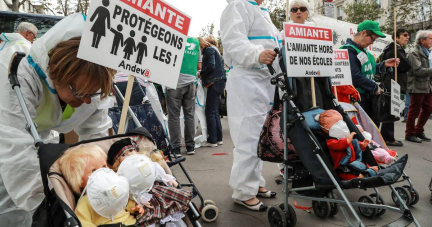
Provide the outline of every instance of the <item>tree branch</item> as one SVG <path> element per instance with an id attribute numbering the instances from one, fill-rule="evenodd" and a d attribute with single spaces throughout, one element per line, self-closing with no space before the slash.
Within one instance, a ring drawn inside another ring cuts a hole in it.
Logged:
<path id="1" fill-rule="evenodd" d="M 10 3 L 6 0 L 3 0 L 5 4 L 6 4 L 8 8 L 12 8 L 12 3 Z"/>

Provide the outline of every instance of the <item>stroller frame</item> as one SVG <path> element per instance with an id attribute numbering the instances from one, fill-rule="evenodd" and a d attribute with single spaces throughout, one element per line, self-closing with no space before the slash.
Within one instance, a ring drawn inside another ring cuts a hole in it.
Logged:
<path id="1" fill-rule="evenodd" d="M 283 204 L 277 207 L 270 207 L 268 211 L 268 219 L 272 227 L 277 226 L 295 226 L 297 221 L 295 211 L 288 202 L 288 197 L 323 202 L 328 202 L 336 204 L 341 210 L 349 226 L 365 226 L 352 206 L 376 209 L 383 209 L 397 212 L 403 214 L 400 218 L 385 226 L 406 226 L 413 222 L 418 226 L 420 225 L 412 214 L 408 207 L 404 202 L 400 202 L 399 209 L 392 206 L 371 204 L 359 202 L 350 202 L 344 193 L 341 187 L 321 155 L 325 155 L 322 150 L 315 137 L 309 128 L 304 117 L 296 106 L 293 101 L 294 96 L 286 73 L 281 73 L 271 78 L 271 83 L 281 89 L 284 93 L 282 97 L 283 107 L 282 116 L 284 137 L 288 137 L 288 128 L 293 122 L 300 121 L 308 136 L 314 144 L 313 152 L 316 156 L 330 178 L 334 186 L 342 197 L 342 200 L 331 198 L 320 198 L 295 194 L 291 194 L 294 192 L 310 190 L 318 190 L 315 184 L 313 186 L 297 188 L 289 188 L 288 183 L 289 179 L 287 166 L 291 163 L 288 159 L 288 147 L 287 140 L 284 138 L 284 157 L 283 164 L 284 174 L 283 187 L 284 197 Z M 294 121 L 288 122 L 288 105 L 291 106 L 296 116 Z M 339 205 L 344 203 L 355 218 L 355 223 L 351 222 L 347 210 Z M 394 194 L 395 194 L 399 201 L 403 201 L 393 186 L 394 185 L 388 185 Z M 337 108 L 339 105 L 333 96 L 333 103 Z M 377 202 L 379 198 L 379 192 L 375 187 Z M 408 177 L 408 179 L 412 190 L 412 185 Z"/>
<path id="2" fill-rule="evenodd" d="M 37 149 L 44 144 L 37 131 L 37 125 L 33 121 L 27 107 L 20 89 L 20 84 L 17 76 L 17 72 L 20 61 L 27 55 L 21 52 L 15 52 L 12 56 L 10 61 L 8 78 L 12 88 L 16 93 L 20 105 L 22 109 L 27 123 L 26 130 L 30 133 L 34 140 L 34 144 Z M 205 201 L 181 162 L 187 160 L 184 157 L 179 159 L 173 154 L 175 159 L 173 165 L 179 164 L 189 182 L 186 184 L 179 184 L 179 188 L 186 187 L 192 187 L 193 198 L 197 196 L 199 197 L 201 204 L 199 211 L 192 201 L 189 204 L 189 209 L 186 214 L 187 214 L 191 222 L 194 227 L 202 227 L 198 220 L 202 217 L 200 211 L 208 204 L 215 203 L 212 201 L 208 202 L 208 200 Z M 64 222 L 64 227 L 79 227 L 77 219 L 72 209 L 65 204 L 62 200 L 55 195 L 51 195 L 58 200 L 66 218 Z M 142 127 L 131 108 L 129 106 L 128 113 L 138 127 Z M 114 87 L 123 101 L 124 98 L 114 83 Z M 168 145 L 168 150 L 173 150 L 172 145 L 167 136 L 169 147 Z M 44 186 L 44 193 L 46 197 L 49 190 Z M 211 209 L 206 209 L 205 216 L 210 210 L 210 214 L 214 214 Z M 122 134 L 121 136 L 127 136 L 127 134 Z M 38 158 L 39 156 L 39 150 L 38 152 Z M 81 144 L 82 142 L 77 143 Z"/>

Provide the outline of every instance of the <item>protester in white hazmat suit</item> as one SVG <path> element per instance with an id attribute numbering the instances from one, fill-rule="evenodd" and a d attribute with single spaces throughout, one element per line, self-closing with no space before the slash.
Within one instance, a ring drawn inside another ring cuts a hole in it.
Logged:
<path id="1" fill-rule="evenodd" d="M 279 33 L 269 17 L 268 10 L 262 7 L 263 0 L 228 0 L 229 4 L 224 11 L 221 17 L 221 36 L 224 47 L 224 62 L 232 68 L 227 83 L 228 101 L 227 99 L 228 117 L 230 132 L 235 148 L 233 152 L 234 160 L 229 184 L 234 190 L 233 197 L 235 202 L 252 210 L 264 211 L 268 207 L 258 200 L 255 196 L 274 197 L 277 193 L 264 189 L 265 181 L 261 175 L 263 162 L 257 157 L 257 149 L 259 137 L 267 112 L 271 109 L 275 88 L 270 82 L 271 76 L 266 64 L 272 64 L 277 73 L 281 71 L 275 60 L 276 53 L 272 50 L 280 45 Z"/>
<path id="2" fill-rule="evenodd" d="M 79 135 L 80 140 L 108 135 L 107 131 L 112 124 L 106 110 L 110 107 L 107 96 L 112 86 L 113 70 L 76 58 L 81 35 L 84 27 L 85 16 L 81 14 L 75 14 L 61 20 L 41 38 L 34 42 L 29 55 L 22 59 L 17 74 L 24 100 L 32 118 L 38 126 L 37 130 L 44 140 L 52 129 L 62 133 L 67 133 L 73 130 Z M 43 188 L 41 180 L 39 162 L 33 139 L 26 129 L 26 122 L 17 97 L 7 80 L 7 73 L 1 71 L 0 76 L 4 82 L 0 84 L 0 208 L 0 222 L 2 226 L 31 226 L 31 216 L 44 199 Z M 100 96 L 95 94 L 100 92 Z"/>

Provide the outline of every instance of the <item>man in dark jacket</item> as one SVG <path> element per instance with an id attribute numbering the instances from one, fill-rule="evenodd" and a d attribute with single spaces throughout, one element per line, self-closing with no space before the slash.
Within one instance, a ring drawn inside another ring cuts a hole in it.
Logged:
<path id="1" fill-rule="evenodd" d="M 416 39 L 416 46 L 409 52 L 408 57 L 412 65 L 411 69 L 408 73 L 407 86 L 407 90 L 411 97 L 411 102 L 409 108 L 406 125 L 405 140 L 413 142 L 420 143 L 423 141 L 429 142 L 432 140 L 424 134 L 424 126 L 428 120 L 432 112 L 432 70 L 429 58 L 430 51 L 428 50 L 432 48 L 432 31 L 428 30 L 422 30 L 417 32 Z M 415 119 L 418 117 L 417 125 L 415 125 Z"/>
<path id="2" fill-rule="evenodd" d="M 366 48 L 373 44 L 375 40 L 381 37 L 387 37 L 380 30 L 378 22 L 366 20 L 358 25 L 358 32 L 354 35 L 353 39 L 348 38 L 346 44 L 340 48 L 343 49 L 347 49 L 349 54 L 349 58 L 353 83 L 354 87 L 359 91 L 361 98 L 360 105 L 373 120 L 371 102 L 368 96 L 375 94 L 380 94 L 380 90 L 377 84 L 373 80 L 375 74 L 384 72 L 386 67 L 391 67 L 399 63 L 399 59 L 395 58 L 389 59 L 381 63 L 375 63 L 375 58 Z"/>
<path id="3" fill-rule="evenodd" d="M 391 89 L 391 79 L 395 80 L 395 70 L 397 70 L 397 82 L 400 86 L 402 95 L 406 93 L 407 73 L 411 68 L 411 64 L 409 60 L 403 47 L 406 46 L 409 40 L 410 36 L 409 32 L 404 28 L 399 28 L 396 32 L 396 39 L 393 34 L 394 42 L 385 47 L 383 54 L 382 61 L 395 57 L 394 48 L 395 43 L 397 47 L 397 56 L 400 60 L 400 63 L 398 67 L 393 69 L 393 71 L 382 74 L 383 80 L 382 87 L 389 92 Z M 401 141 L 397 141 L 394 137 L 394 121 L 389 123 L 382 123 L 381 130 L 381 134 L 387 145 L 394 146 L 403 146 L 403 143 Z"/>

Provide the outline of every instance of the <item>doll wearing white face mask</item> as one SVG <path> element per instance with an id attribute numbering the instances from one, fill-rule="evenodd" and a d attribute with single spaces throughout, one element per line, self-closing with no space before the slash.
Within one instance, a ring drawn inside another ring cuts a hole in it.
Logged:
<path id="1" fill-rule="evenodd" d="M 342 168 L 357 163 L 362 166 L 361 171 L 366 170 L 371 176 L 379 170 L 376 166 L 368 168 L 375 170 L 373 171 L 369 170 L 362 161 L 362 153 L 369 144 L 370 140 L 359 141 L 354 138 L 355 132 L 350 133 L 348 126 L 343 120 L 343 118 L 341 114 L 335 110 L 327 110 L 319 115 L 319 123 L 323 131 L 332 137 L 327 140 L 327 144 L 334 165 L 334 169 Z M 350 173 L 340 172 L 338 174 L 342 179 L 347 180 L 354 178 L 363 178 L 363 174 L 355 175 Z"/>

